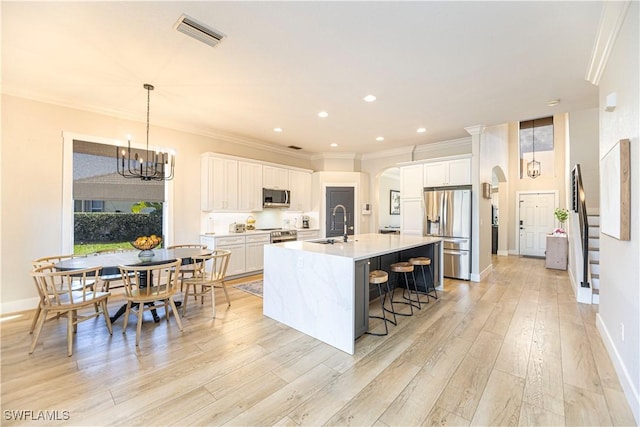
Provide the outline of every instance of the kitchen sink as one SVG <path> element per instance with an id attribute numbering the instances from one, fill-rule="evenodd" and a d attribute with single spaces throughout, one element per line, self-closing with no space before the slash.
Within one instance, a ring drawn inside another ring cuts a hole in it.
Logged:
<path id="1" fill-rule="evenodd" d="M 350 243 L 358 240 L 349 240 L 345 243 L 342 238 L 335 239 L 331 238 L 330 239 L 326 239 L 313 241 L 309 241 L 309 243 L 322 244 L 331 244 L 331 245 L 335 244 L 339 244 Z"/>

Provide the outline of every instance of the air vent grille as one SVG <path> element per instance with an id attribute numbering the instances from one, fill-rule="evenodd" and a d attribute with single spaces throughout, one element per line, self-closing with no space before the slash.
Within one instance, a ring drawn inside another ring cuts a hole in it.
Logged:
<path id="1" fill-rule="evenodd" d="M 289 146 L 288 147 L 288 148 L 296 150 L 301 150 L 302 148 L 297 146 L 291 145 Z"/>
<path id="2" fill-rule="evenodd" d="M 178 31 L 204 43 L 213 47 L 220 43 L 225 36 L 225 35 L 199 22 L 188 16 L 183 14 L 178 20 L 174 28 Z"/>

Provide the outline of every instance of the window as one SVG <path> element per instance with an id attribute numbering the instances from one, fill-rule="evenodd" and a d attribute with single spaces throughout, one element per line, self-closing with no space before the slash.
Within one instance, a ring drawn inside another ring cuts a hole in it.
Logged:
<path id="1" fill-rule="evenodd" d="M 554 134 L 553 117 L 536 119 L 520 122 L 519 137 L 520 167 L 520 178 L 527 178 L 527 164 L 534 159 L 540 163 L 541 177 L 553 177 L 555 169 L 554 162 Z"/>
<path id="2" fill-rule="evenodd" d="M 103 249 L 114 249 L 119 248 L 132 249 L 130 242 L 142 235 L 163 235 L 163 208 L 165 189 L 165 181 L 144 182 L 136 179 L 127 179 L 118 175 L 115 166 L 115 147 L 110 145 L 73 140 L 73 204 L 74 208 L 73 231 L 73 253 L 82 254 Z"/>

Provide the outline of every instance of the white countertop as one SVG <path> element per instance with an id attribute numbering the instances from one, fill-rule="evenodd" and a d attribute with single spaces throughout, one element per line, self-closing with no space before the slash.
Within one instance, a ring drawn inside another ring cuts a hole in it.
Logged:
<path id="1" fill-rule="evenodd" d="M 278 243 L 272 246 L 281 247 L 293 250 L 351 258 L 355 261 L 374 257 L 390 253 L 434 243 L 441 241 L 443 239 L 437 237 L 417 236 L 372 233 L 349 236 L 349 241 L 344 243 L 341 237 L 334 237 L 335 244 L 327 244 L 313 243 L 317 242 L 327 241 L 327 239 L 321 239 L 313 241 L 297 241 Z"/>
<path id="2" fill-rule="evenodd" d="M 268 234 L 272 231 L 277 231 L 275 230 L 251 230 L 240 233 L 226 232 L 209 234 L 211 233 L 204 233 L 200 236 L 209 237 L 225 237 L 234 236 L 253 235 Z M 298 232 L 311 231 L 319 231 L 318 227 L 311 229 L 281 229 L 284 230 L 294 230 Z"/>

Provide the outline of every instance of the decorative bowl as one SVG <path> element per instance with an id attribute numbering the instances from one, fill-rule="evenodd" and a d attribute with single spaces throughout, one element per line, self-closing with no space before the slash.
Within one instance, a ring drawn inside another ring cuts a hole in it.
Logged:
<path id="1" fill-rule="evenodd" d="M 141 251 L 137 256 L 143 260 L 149 261 L 155 255 L 152 249 L 158 246 L 162 242 L 161 238 L 155 235 L 149 236 L 143 236 L 139 237 L 133 242 L 130 244 L 135 248 Z"/>

